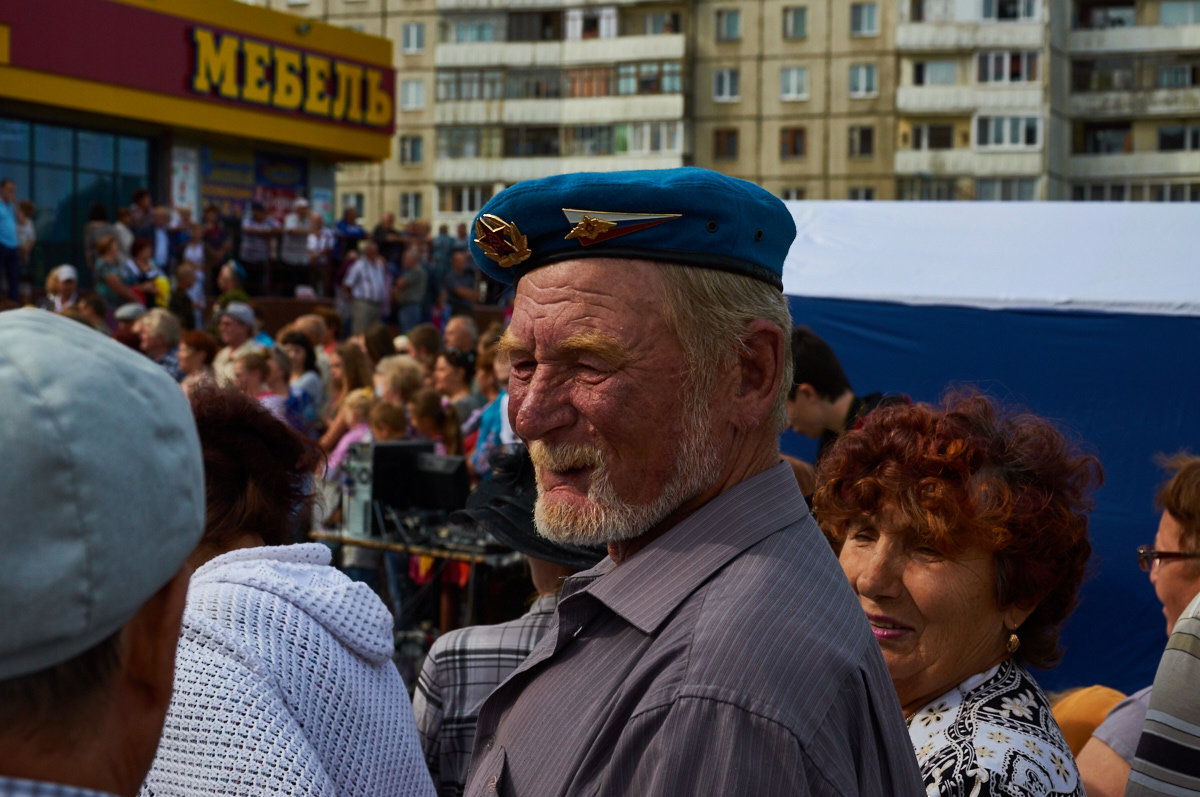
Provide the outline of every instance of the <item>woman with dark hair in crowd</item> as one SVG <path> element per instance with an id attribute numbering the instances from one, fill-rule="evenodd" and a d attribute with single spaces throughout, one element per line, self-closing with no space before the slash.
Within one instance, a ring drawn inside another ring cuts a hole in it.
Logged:
<path id="1" fill-rule="evenodd" d="M 373 367 L 386 357 L 396 353 L 393 341 L 393 336 L 389 328 L 384 323 L 374 323 L 362 335 L 364 348 Z"/>
<path id="2" fill-rule="evenodd" d="M 307 336 L 297 331 L 289 331 L 280 339 L 281 346 L 288 356 L 290 364 L 289 373 L 289 386 L 291 390 L 305 393 L 314 407 L 321 407 L 324 400 L 324 393 L 314 348 Z"/>
<path id="3" fill-rule="evenodd" d="M 251 398 L 235 391 L 200 389 L 191 398 L 204 458 L 206 497 L 205 533 L 189 560 L 194 567 L 177 651 L 175 687 L 157 755 L 140 793 L 147 795 L 264 794 L 433 795 L 433 787 L 422 756 L 406 689 L 393 663 L 392 616 L 368 586 L 353 582 L 330 565 L 330 550 L 322 544 L 287 544 L 309 500 L 310 475 L 320 456 L 315 449 Z"/>
<path id="4" fill-rule="evenodd" d="M 1084 795 L 1071 751 L 1052 716 L 1047 699 L 1025 667 L 1049 668 L 1060 661 L 1059 629 L 1073 609 L 1091 550 L 1088 535 L 1089 494 L 1102 477 L 1098 459 L 1079 453 L 1049 422 L 1032 415 L 1010 415 L 977 393 L 949 397 L 940 409 L 926 404 L 880 408 L 866 417 L 861 428 L 844 434 L 820 464 L 813 512 L 832 542 L 883 653 L 907 722 L 929 795 Z"/>
<path id="5" fill-rule="evenodd" d="M 189 330 L 182 333 L 177 354 L 180 367 L 185 376 L 181 383 L 186 394 L 190 394 L 194 389 L 204 384 L 216 384 L 212 364 L 220 347 L 216 339 L 208 333 L 198 330 Z"/>
<path id="6" fill-rule="evenodd" d="M 471 389 L 471 381 L 475 371 L 475 352 L 471 350 L 463 350 L 451 348 L 443 351 L 437 357 L 433 373 L 434 388 L 451 401 L 461 422 L 470 417 L 473 412 L 483 406 L 485 399 Z"/>

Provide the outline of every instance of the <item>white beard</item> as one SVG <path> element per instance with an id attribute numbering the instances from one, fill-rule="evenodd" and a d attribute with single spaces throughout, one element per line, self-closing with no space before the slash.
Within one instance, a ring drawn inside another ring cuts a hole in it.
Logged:
<path id="1" fill-rule="evenodd" d="M 534 520 L 537 532 L 553 541 L 568 544 L 589 546 L 636 538 L 655 526 L 683 504 L 700 494 L 714 483 L 719 476 L 722 464 L 716 447 L 711 440 L 712 433 L 702 407 L 685 408 L 684 426 L 677 452 L 675 471 L 654 500 L 644 504 L 628 504 L 618 496 L 611 481 L 606 454 L 600 447 L 586 444 L 549 445 L 541 441 L 531 441 L 528 447 L 539 478 Z M 552 501 L 543 492 L 540 475 L 543 470 L 562 471 L 579 467 L 593 467 L 586 504 L 580 507 Z"/>

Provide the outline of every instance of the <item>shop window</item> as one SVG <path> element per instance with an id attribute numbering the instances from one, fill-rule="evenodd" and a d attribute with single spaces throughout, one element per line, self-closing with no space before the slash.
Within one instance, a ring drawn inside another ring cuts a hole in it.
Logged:
<path id="1" fill-rule="evenodd" d="M 874 126 L 849 126 L 848 155 L 853 158 L 868 158 L 874 155 Z"/>
<path id="2" fill-rule="evenodd" d="M 790 6 L 783 9 L 783 29 L 782 34 L 785 39 L 794 40 L 807 38 L 807 6 Z"/>
<path id="3" fill-rule="evenodd" d="M 877 78 L 877 67 L 873 64 L 855 64 L 850 66 L 850 86 L 849 97 L 854 98 L 866 98 L 878 96 Z"/>
<path id="4" fill-rule="evenodd" d="M 740 11 L 735 9 L 718 9 L 716 13 L 716 41 L 735 41 L 741 39 Z"/>
<path id="5" fill-rule="evenodd" d="M 735 159 L 738 154 L 738 128 L 720 128 L 713 131 L 713 158 L 722 160 Z"/>
<path id="6" fill-rule="evenodd" d="M 808 71 L 806 67 L 783 67 L 781 71 L 780 98 L 784 101 L 795 101 L 806 100 L 809 96 Z"/>
<path id="7" fill-rule="evenodd" d="M 874 36 L 878 34 L 878 12 L 877 3 L 870 2 L 868 3 L 852 3 L 850 8 L 851 14 L 851 21 L 850 30 L 851 36 Z"/>
<path id="8" fill-rule="evenodd" d="M 794 159 L 804 157 L 806 153 L 806 132 L 804 127 L 783 127 L 780 132 L 780 159 Z"/>
<path id="9" fill-rule="evenodd" d="M 739 100 L 739 69 L 718 69 L 714 71 L 713 96 L 716 102 L 733 102 Z"/>

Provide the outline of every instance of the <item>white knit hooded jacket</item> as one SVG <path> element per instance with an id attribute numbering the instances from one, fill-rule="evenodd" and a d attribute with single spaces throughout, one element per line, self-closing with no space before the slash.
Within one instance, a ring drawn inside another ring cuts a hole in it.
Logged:
<path id="1" fill-rule="evenodd" d="M 330 550 L 319 543 L 238 549 L 212 559 L 197 570 L 191 579 L 177 654 L 175 687 L 158 752 L 140 795 L 434 795 L 434 788 L 423 758 L 406 689 L 392 662 L 392 618 L 382 602 L 365 584 L 351 581 L 330 565 Z"/>

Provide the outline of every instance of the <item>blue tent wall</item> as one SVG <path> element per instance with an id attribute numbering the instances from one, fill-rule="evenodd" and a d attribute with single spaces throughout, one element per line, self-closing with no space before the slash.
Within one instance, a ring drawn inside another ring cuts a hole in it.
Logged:
<path id="1" fill-rule="evenodd" d="M 1047 690 L 1101 683 L 1129 692 L 1151 683 L 1165 642 L 1165 621 L 1149 580 L 1137 567 L 1134 548 L 1153 541 L 1159 519 L 1152 499 L 1163 477 L 1154 455 L 1186 448 L 1200 454 L 1200 372 L 1196 360 L 1200 344 L 1200 317 L 1048 310 L 1000 310 L 790 296 L 793 322 L 809 326 L 832 345 L 857 391 L 906 393 L 918 401 L 936 401 L 950 384 L 975 384 L 990 395 L 1052 419 L 1102 459 L 1106 481 L 1097 493 L 1091 521 L 1092 572 L 1081 593 L 1081 603 L 1061 634 L 1066 656 L 1057 668 L 1037 676 Z M 811 459 L 815 446 L 790 432 L 784 435 L 784 450 Z"/>

